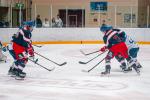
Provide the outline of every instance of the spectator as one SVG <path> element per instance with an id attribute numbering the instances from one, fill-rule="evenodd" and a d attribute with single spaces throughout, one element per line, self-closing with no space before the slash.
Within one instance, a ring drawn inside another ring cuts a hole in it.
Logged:
<path id="1" fill-rule="evenodd" d="M 0 28 L 3 28 L 4 26 L 4 24 L 1 20 L 0 22 Z"/>
<path id="2" fill-rule="evenodd" d="M 63 23 L 59 15 L 57 15 L 57 19 L 55 20 L 56 22 L 56 26 L 60 28 L 61 27 L 63 26 Z"/>
<path id="3" fill-rule="evenodd" d="M 102 25 L 106 25 L 106 21 L 104 20 L 102 20 Z"/>
<path id="4" fill-rule="evenodd" d="M 49 21 L 46 17 L 43 23 L 43 27 L 48 28 L 50 27 Z"/>
<path id="5" fill-rule="evenodd" d="M 36 27 L 39 27 L 37 28 L 42 27 L 42 22 L 40 18 L 40 15 L 37 15 L 36 20 Z"/>
<path id="6" fill-rule="evenodd" d="M 9 22 L 4 21 L 0 21 L 0 28 L 8 28 L 9 26 Z"/>
<path id="7" fill-rule="evenodd" d="M 55 18 L 53 16 L 52 21 L 52 27 L 57 27 L 56 24 Z"/>

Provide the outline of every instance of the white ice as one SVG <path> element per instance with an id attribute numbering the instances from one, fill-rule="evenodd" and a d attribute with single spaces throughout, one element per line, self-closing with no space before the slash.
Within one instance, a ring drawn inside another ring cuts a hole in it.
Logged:
<path id="1" fill-rule="evenodd" d="M 139 77 L 134 70 L 132 72 L 126 73 L 120 71 L 119 64 L 114 58 L 111 63 L 112 67 L 110 76 L 101 76 L 100 74 L 104 69 L 105 63 L 103 62 L 89 73 L 82 72 L 81 70 L 87 70 L 91 68 L 101 60 L 107 54 L 104 54 L 98 58 L 89 63 L 85 65 L 78 64 L 78 61 L 87 61 L 92 58 L 98 54 L 88 55 L 90 56 L 85 56 L 81 54 L 80 49 L 87 53 L 95 51 L 99 49 L 103 45 L 87 45 L 81 44 L 83 45 L 44 45 L 42 48 L 34 47 L 35 51 L 56 62 L 59 63 L 67 62 L 67 64 L 63 66 L 59 66 L 41 57 L 36 55 L 39 60 L 38 63 L 48 68 L 56 68 L 51 72 L 50 72 L 29 61 L 26 66 L 24 70 L 27 74 L 27 77 L 23 80 L 20 81 L 8 76 L 7 74 L 8 70 L 11 65 L 13 60 L 7 51 L 5 54 L 8 58 L 7 63 L 0 63 L 0 100 L 150 100 L 150 65 L 149 67 L 150 61 L 150 45 L 143 45 L 145 46 L 140 45 L 140 50 L 138 56 L 139 61 L 143 67 L 141 71 L 141 75 Z"/>

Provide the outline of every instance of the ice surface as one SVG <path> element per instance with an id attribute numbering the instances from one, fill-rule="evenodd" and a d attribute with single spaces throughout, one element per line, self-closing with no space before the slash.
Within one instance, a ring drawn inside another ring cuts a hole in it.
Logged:
<path id="1" fill-rule="evenodd" d="M 103 55 L 89 63 L 84 65 L 77 63 L 80 61 L 87 61 L 92 58 L 98 54 L 88 55 L 90 56 L 85 56 L 81 54 L 80 49 L 87 53 L 95 51 L 99 49 L 103 45 L 44 45 L 42 48 L 34 47 L 35 51 L 56 62 L 59 63 L 67 62 L 67 64 L 63 66 L 58 66 L 55 64 L 46 60 L 39 56 L 35 56 L 40 60 L 37 62 L 48 68 L 56 67 L 54 71 L 50 72 L 38 66 L 31 62 L 29 62 L 24 70 L 27 74 L 26 80 L 19 81 L 7 75 L 8 70 L 11 65 L 13 60 L 9 54 L 5 53 L 7 55 L 8 59 L 7 63 L 0 63 L 0 100 L 150 100 L 150 65 L 149 67 L 150 61 L 150 45 L 143 45 L 145 46 L 140 45 L 140 49 L 138 57 L 139 62 L 142 64 L 143 68 L 139 77 L 134 71 L 127 73 L 122 73 L 119 67 L 119 63 L 114 59 L 112 61 L 112 68 L 111 73 L 109 77 L 103 77 L 99 75 L 104 69 L 105 63 L 103 62 L 89 73 L 85 73 L 80 70 L 88 70 L 100 61 L 106 54 Z"/>

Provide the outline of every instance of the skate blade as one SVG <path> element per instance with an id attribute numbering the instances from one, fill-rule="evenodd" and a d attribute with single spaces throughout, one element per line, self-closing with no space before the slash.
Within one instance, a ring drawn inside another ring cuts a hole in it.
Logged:
<path id="1" fill-rule="evenodd" d="M 142 74 L 138 73 L 136 74 L 139 76 Z"/>
<path id="2" fill-rule="evenodd" d="M 12 77 L 16 77 L 16 75 L 14 74 L 8 73 L 8 76 Z"/>
<path id="3" fill-rule="evenodd" d="M 82 69 L 81 71 L 87 73 L 90 71 Z"/>
<path id="4" fill-rule="evenodd" d="M 15 77 L 16 80 L 24 80 L 24 78 L 19 77 Z"/>
<path id="5" fill-rule="evenodd" d="M 137 75 L 140 76 L 140 74 L 141 76 L 140 71 L 136 71 Z"/>
<path id="6" fill-rule="evenodd" d="M 16 77 L 16 75 L 10 75 L 10 77 Z"/>
<path id="7" fill-rule="evenodd" d="M 137 69 L 134 68 L 134 69 L 138 76 L 140 76 L 140 71 L 137 67 Z"/>
<path id="8" fill-rule="evenodd" d="M 104 77 L 110 77 L 110 74 L 102 74 L 99 76 Z"/>

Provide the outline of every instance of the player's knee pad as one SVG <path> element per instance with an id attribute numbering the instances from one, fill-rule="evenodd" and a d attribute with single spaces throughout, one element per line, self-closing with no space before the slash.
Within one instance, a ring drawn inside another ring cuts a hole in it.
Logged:
<path id="1" fill-rule="evenodd" d="M 114 56 L 113 52 L 109 51 L 106 56 L 106 59 L 112 59 Z"/>

